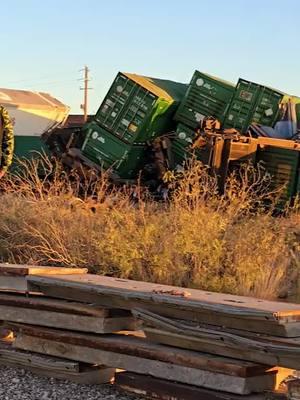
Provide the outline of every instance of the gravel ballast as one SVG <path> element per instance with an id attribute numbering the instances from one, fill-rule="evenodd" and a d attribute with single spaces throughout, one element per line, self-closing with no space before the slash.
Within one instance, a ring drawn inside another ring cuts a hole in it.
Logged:
<path id="1" fill-rule="evenodd" d="M 72 382 L 48 378 L 36 375 L 23 369 L 0 366 L 0 400 L 101 400 L 137 400 L 142 398 L 131 395 L 119 391 L 111 385 L 87 385 L 72 383 Z"/>

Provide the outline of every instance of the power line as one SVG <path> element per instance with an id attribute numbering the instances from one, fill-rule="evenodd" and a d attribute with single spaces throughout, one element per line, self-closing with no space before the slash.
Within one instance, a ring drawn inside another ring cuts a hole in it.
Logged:
<path id="1" fill-rule="evenodd" d="M 46 82 L 38 83 L 25 85 L 26 87 L 30 87 L 32 88 L 43 85 L 44 86 L 54 86 L 63 84 L 64 85 L 68 85 L 73 84 L 78 80 L 74 79 L 73 79 L 71 80 L 56 81 Z"/>
<path id="2" fill-rule="evenodd" d="M 7 84 L 24 83 L 29 82 L 37 82 L 47 79 L 45 80 L 50 79 L 54 77 L 61 76 L 59 77 L 66 76 L 70 76 L 70 72 L 65 72 L 63 75 L 58 73 L 54 74 L 41 76 L 39 77 L 35 77 L 27 79 L 18 80 L 14 81 L 8 81 Z M 75 73 L 76 72 L 72 71 L 72 75 L 74 73 L 75 76 Z"/>

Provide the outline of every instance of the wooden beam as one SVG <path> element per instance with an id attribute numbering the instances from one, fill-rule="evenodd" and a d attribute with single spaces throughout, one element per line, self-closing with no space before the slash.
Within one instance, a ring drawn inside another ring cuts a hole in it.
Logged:
<path id="1" fill-rule="evenodd" d="M 99 364 L 157 377 L 168 380 L 224 391 L 231 393 L 242 394 L 249 394 L 253 392 L 261 392 L 265 390 L 272 390 L 275 386 L 275 379 L 276 375 L 272 373 L 268 373 L 258 376 L 245 378 L 241 377 L 226 375 L 172 364 L 155 360 L 151 360 L 143 358 L 96 349 L 33 337 L 21 334 L 17 338 L 14 345 L 18 348 L 56 356 L 62 356 L 70 359 Z"/>
<path id="2" fill-rule="evenodd" d="M 116 373 L 115 385 L 124 391 L 148 398 L 163 400 L 265 400 L 265 396 L 262 394 L 253 394 L 246 397 L 227 393 L 225 392 L 210 390 L 195 386 L 182 384 L 148 376 L 137 374 L 130 372 L 122 372 L 117 374 Z"/>
<path id="3" fill-rule="evenodd" d="M 38 309 L 13 307 L 0 305 L 0 319 L 4 321 L 8 321 L 29 324 L 41 326 L 52 327 L 77 331 L 98 333 L 102 334 L 116 332 L 123 330 L 135 330 L 135 319 L 128 317 L 98 317 L 56 312 L 48 311 L 42 311 Z"/>
<path id="4" fill-rule="evenodd" d="M 60 358 L 15 349 L 12 346 L 5 343 L 0 343 L 0 365 L 16 368 L 22 368 L 30 371 L 36 374 L 53 378 L 73 381 L 77 383 L 92 384 L 108 383 L 114 378 L 115 370 L 116 369 L 100 367 Z"/>
<path id="5" fill-rule="evenodd" d="M 111 368 L 101 367 L 97 367 L 91 368 L 87 370 L 76 373 L 55 371 L 49 371 L 41 369 L 36 367 L 27 366 L 25 367 L 21 367 L 37 375 L 61 380 L 65 380 L 80 384 L 103 384 L 112 383 L 114 379 L 115 375 L 115 369 Z M 6 363 L 5 366 L 17 367 L 13 364 L 10 365 Z"/>
<path id="6" fill-rule="evenodd" d="M 97 306 L 93 304 L 89 304 L 50 298 L 39 295 L 35 295 L 31 294 L 26 296 L 22 294 L 0 293 L 0 305 L 22 308 L 33 309 L 37 309 L 41 311 L 48 311 L 88 316 L 100 317 L 123 316 L 131 316 L 130 312 L 122 310 L 113 310 L 105 307 Z"/>
<path id="7" fill-rule="evenodd" d="M 132 309 L 139 308 L 155 312 L 168 317 L 183 319 L 225 327 L 281 336 L 300 336 L 300 305 L 296 304 L 268 301 L 246 297 L 229 295 L 163 285 L 85 274 L 87 275 L 59 276 L 50 276 L 46 277 L 28 276 L 30 290 L 39 291 L 51 297 L 65 298 L 74 300 L 79 298 L 84 302 L 93 303 L 117 308 Z"/>
<path id="8" fill-rule="evenodd" d="M 70 275 L 79 274 L 86 274 L 88 270 L 85 268 L 68 268 L 62 267 L 40 266 L 21 265 L 15 264 L 6 264 L 0 263 L 0 290 L 4 291 L 21 292 L 27 292 L 28 288 L 26 280 L 26 276 L 35 275 L 57 275 L 66 274 Z"/>
<path id="9" fill-rule="evenodd" d="M 0 342 L 0 362 L 3 364 L 10 363 L 20 367 L 24 367 L 33 365 L 37 368 L 46 369 L 50 371 L 52 370 L 77 373 L 80 372 L 80 362 L 61 358 L 53 357 L 36 353 L 30 353 L 26 351 L 19 350 L 13 347 L 11 343 Z"/>
<path id="10" fill-rule="evenodd" d="M 167 332 L 153 328 L 145 327 L 144 331 L 148 340 L 159 343 L 180 348 L 190 349 L 196 351 L 204 351 L 213 354 L 267 364 L 271 366 L 276 365 L 283 367 L 295 369 L 300 369 L 299 343 L 293 344 L 294 339 L 290 339 L 289 343 L 286 339 L 283 343 L 275 342 L 278 346 L 271 347 L 265 346 L 266 342 L 258 340 L 259 338 L 254 339 L 253 346 L 249 347 L 237 342 L 226 340 L 226 336 L 222 337 L 221 333 L 218 339 L 212 335 L 207 334 L 202 337 L 198 337 L 173 333 L 175 332 Z M 255 340 L 257 344 L 255 347 Z"/>
<path id="11" fill-rule="evenodd" d="M 269 366 L 220 356 L 215 356 L 205 353 L 195 352 L 178 348 L 152 343 L 140 337 L 136 337 L 132 335 L 113 335 L 99 336 L 88 334 L 81 334 L 73 332 L 25 325 L 19 325 L 13 324 L 9 326 L 17 336 L 21 333 L 29 336 L 87 347 L 94 349 L 99 349 L 121 354 L 136 356 L 148 359 L 157 360 L 183 366 L 202 369 L 214 372 L 218 372 L 229 375 L 245 377 L 259 375 L 267 372 L 270 368 Z"/>
<path id="12" fill-rule="evenodd" d="M 28 291 L 28 286 L 25 277 L 19 276 L 12 276 L 0 275 L 0 291 L 11 292 L 24 293 Z"/>
<path id="13" fill-rule="evenodd" d="M 26 265 L 12 264 L 0 263 L 0 276 L 22 276 L 24 277 L 28 275 L 58 275 L 62 274 L 64 275 L 81 274 L 85 274 L 88 272 L 87 268 L 75 268 L 46 266 Z"/>

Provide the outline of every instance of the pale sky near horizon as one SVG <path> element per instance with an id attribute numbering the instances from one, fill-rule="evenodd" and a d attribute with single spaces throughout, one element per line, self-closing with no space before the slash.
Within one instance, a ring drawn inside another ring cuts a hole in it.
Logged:
<path id="1" fill-rule="evenodd" d="M 140 0 L 114 1 L 90 0 L 80 1 L 72 0 L 16 0 L 11 3 L 0 0 L 0 25 L 1 41 L 0 88 L 28 89 L 47 92 L 70 106 L 74 113 L 80 112 L 79 107 L 83 93 L 79 90 L 81 73 L 80 69 L 85 65 L 89 65 L 92 80 L 89 85 L 94 89 L 89 92 L 90 114 L 96 111 L 115 76 L 118 71 L 131 72 L 153 77 L 188 82 L 196 68 L 234 83 L 240 77 L 300 96 L 300 0 L 184 0 L 158 0 L 146 1 Z"/>

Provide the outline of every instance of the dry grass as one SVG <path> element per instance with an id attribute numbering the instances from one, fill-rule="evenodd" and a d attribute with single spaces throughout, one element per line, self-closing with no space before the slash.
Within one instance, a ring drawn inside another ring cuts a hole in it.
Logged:
<path id="1" fill-rule="evenodd" d="M 216 193 L 216 182 L 199 163 L 193 161 L 174 192 L 172 199 L 168 204 L 155 202 L 136 187 L 137 201 L 132 202 L 132 188 L 110 188 L 104 175 L 100 180 L 88 178 L 82 188 L 75 177 L 67 177 L 58 165 L 54 166 L 45 159 L 42 166 L 47 175 L 44 179 L 38 178 L 36 162 L 23 168 L 23 175 L 2 182 L 3 193 L 0 205 L 0 256 L 2 261 L 35 264 L 88 267 L 91 272 L 190 287 L 270 298 L 285 294 L 294 287 L 298 279 L 299 261 L 300 214 L 296 206 L 284 216 L 274 218 L 271 206 L 268 212 L 261 207 L 262 201 L 272 197 L 268 192 L 268 183 L 260 172 L 246 166 L 239 176 L 232 176 L 227 185 L 227 197 L 220 198 Z"/>

